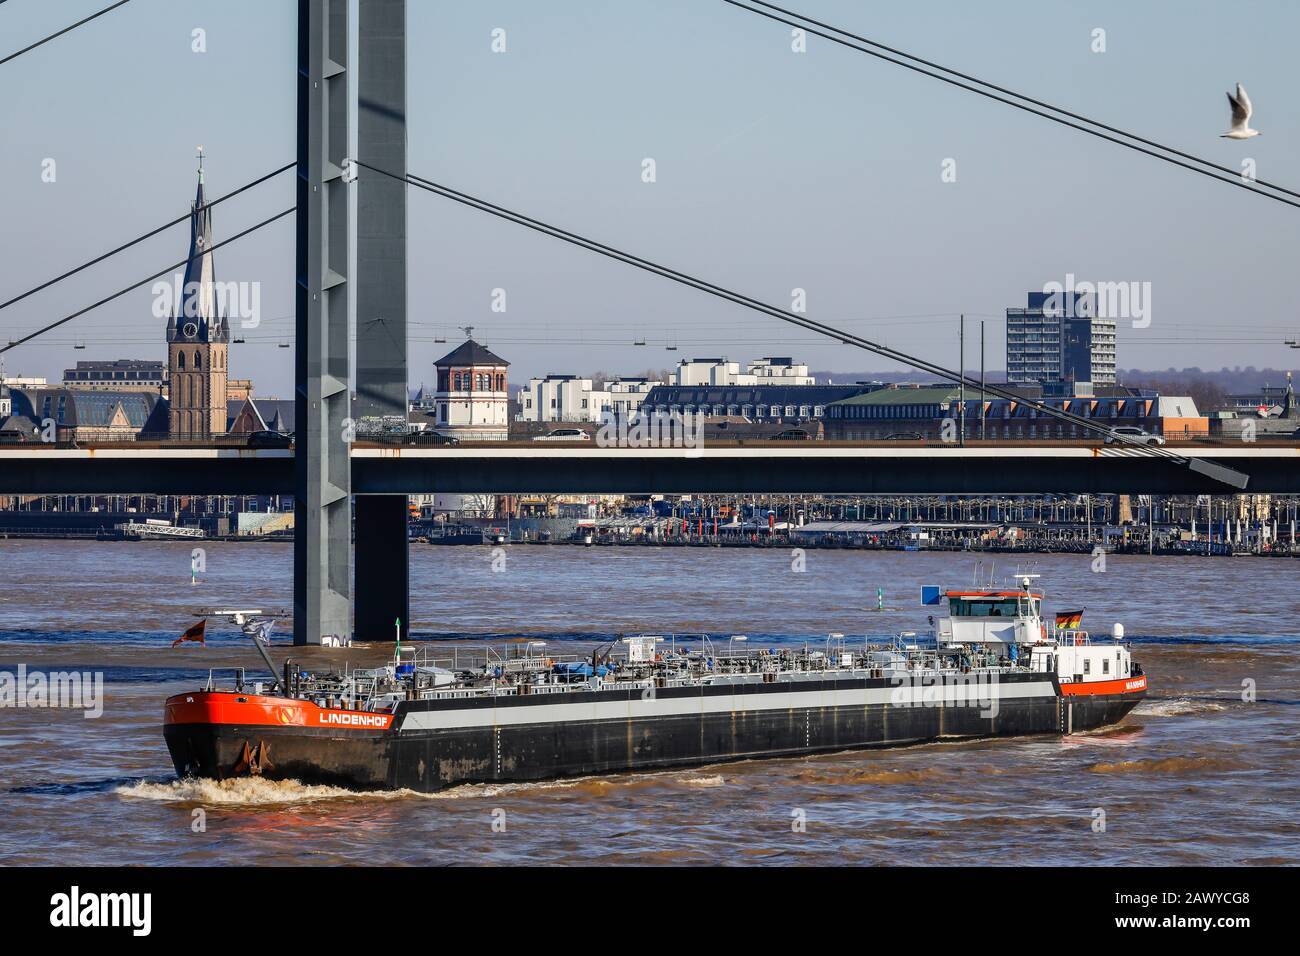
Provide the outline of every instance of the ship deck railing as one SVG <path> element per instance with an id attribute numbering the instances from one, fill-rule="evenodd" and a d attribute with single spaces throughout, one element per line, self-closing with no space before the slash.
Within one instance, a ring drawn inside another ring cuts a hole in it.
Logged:
<path id="1" fill-rule="evenodd" d="M 430 688 L 421 691 L 420 700 L 437 700 L 498 697 L 577 695 L 598 690 L 643 693 L 647 691 L 672 688 L 695 688 L 709 685 L 718 686 L 764 683 L 770 675 L 794 677 L 789 683 L 818 680 L 884 679 L 905 680 L 939 676 L 945 678 L 995 678 L 1001 675 L 1030 672 L 1029 664 L 1027 660 L 1015 663 L 982 665 L 965 667 L 944 666 L 936 668 L 932 662 L 911 668 L 889 667 L 839 667 L 808 670 L 755 671 L 729 673 L 707 672 L 701 675 L 684 675 L 626 680 L 603 680 L 594 685 L 588 680 L 548 683 L 492 684 L 469 687 Z"/>
<path id="2" fill-rule="evenodd" d="M 235 691 L 243 692 L 246 681 L 246 672 L 244 667 L 229 667 L 227 668 L 210 668 L 207 682 L 204 689 L 208 691 L 213 691 L 221 689 L 216 682 L 216 675 L 226 673 L 233 675 L 235 682 Z"/>

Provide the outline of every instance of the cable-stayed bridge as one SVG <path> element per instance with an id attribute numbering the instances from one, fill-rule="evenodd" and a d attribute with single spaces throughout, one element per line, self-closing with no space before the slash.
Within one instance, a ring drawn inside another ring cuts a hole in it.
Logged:
<path id="1" fill-rule="evenodd" d="M 324 637 L 389 636 L 394 618 L 408 622 L 407 494 L 424 492 L 723 493 L 1112 493 L 1165 494 L 1300 493 L 1300 454 L 1293 443 L 1106 445 L 1107 424 L 1072 415 L 943 366 L 663 264 L 412 173 L 407 169 L 406 0 L 359 0 L 357 155 L 348 155 L 351 130 L 348 0 L 298 0 L 297 159 L 210 203 L 222 202 L 290 168 L 297 177 L 296 205 L 206 249 L 205 254 L 292 214 L 296 219 L 295 442 L 290 449 L 191 444 L 0 447 L 0 493 L 293 493 L 295 500 L 295 643 L 319 643 Z M 373 444 L 347 439 L 352 416 L 406 417 L 408 404 L 406 213 L 408 191 L 432 194 L 766 317 L 906 365 L 994 397 L 1011 398 L 1096 437 L 1093 442 L 966 442 L 930 445 L 754 442 L 683 448 L 546 447 L 508 442 L 431 447 Z M 1293 207 L 1300 193 L 1263 180 L 1243 182 L 1236 171 L 757 0 L 722 2 L 1170 164 Z M 193 261 L 193 256 L 0 347 L 2 354 Z M 158 233 L 170 223 L 0 304 L 0 310 Z M 0 66 L 58 36 L 54 35 L 0 60 Z M 129 2 L 121 0 L 66 32 Z M 351 189 L 357 190 L 355 223 L 349 210 Z M 349 289 L 356 284 L 356 315 L 349 307 Z M 348 253 L 356 247 L 355 275 Z"/>

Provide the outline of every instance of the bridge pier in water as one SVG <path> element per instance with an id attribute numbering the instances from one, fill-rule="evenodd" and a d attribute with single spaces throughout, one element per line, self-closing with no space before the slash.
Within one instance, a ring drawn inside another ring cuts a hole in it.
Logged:
<path id="1" fill-rule="evenodd" d="M 409 637 L 409 579 L 408 498 L 404 495 L 358 495 L 354 500 L 355 523 L 354 632 L 357 639 L 372 641 L 392 640 L 396 634 L 394 622 L 399 620 L 403 639 Z"/>

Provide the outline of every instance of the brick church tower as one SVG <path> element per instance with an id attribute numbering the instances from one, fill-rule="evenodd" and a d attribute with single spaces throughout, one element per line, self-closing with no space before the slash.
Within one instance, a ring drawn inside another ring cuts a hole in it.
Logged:
<path id="1" fill-rule="evenodd" d="M 227 318 L 218 313 L 212 246 L 211 208 L 205 202 L 202 153 L 200 148 L 197 195 L 192 207 L 190 252 L 180 302 L 167 327 L 169 388 L 169 431 L 173 438 L 208 438 L 226 433 L 229 330 Z"/>

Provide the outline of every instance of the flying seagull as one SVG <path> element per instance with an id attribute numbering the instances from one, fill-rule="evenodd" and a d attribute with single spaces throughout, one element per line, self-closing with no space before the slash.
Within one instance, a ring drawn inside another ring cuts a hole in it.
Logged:
<path id="1" fill-rule="evenodd" d="M 1246 139 L 1259 135 L 1259 131 L 1250 128 L 1248 124 L 1253 112 L 1252 104 L 1243 86 L 1239 82 L 1236 86 L 1236 96 L 1230 93 L 1226 94 L 1231 106 L 1231 128 L 1226 134 L 1221 134 L 1221 138 Z"/>

